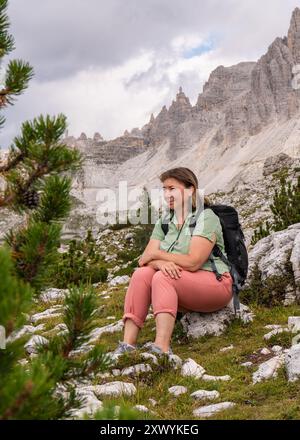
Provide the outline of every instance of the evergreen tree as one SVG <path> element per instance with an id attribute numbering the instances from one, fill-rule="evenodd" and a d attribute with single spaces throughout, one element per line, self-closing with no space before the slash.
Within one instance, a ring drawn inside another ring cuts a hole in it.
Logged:
<path id="1" fill-rule="evenodd" d="M 49 281 L 50 268 L 57 257 L 62 224 L 71 208 L 70 196 L 71 180 L 67 173 L 79 169 L 83 163 L 79 151 L 67 147 L 62 141 L 62 136 L 66 129 L 66 117 L 61 113 L 57 117 L 39 116 L 32 121 L 23 123 L 20 135 L 14 138 L 6 162 L 1 164 L 0 173 L 5 183 L 0 193 L 0 207 L 8 207 L 24 215 L 25 222 L 17 230 L 10 229 L 5 236 L 4 245 L 0 247 L 0 338 L 0 419 L 51 419 L 64 418 L 72 414 L 71 410 L 82 405 L 85 400 L 76 396 L 75 388 L 68 379 L 105 370 L 109 363 L 102 347 L 98 345 L 83 358 L 76 357 L 76 350 L 87 338 L 97 311 L 95 304 L 95 294 L 84 285 L 71 289 L 64 305 L 64 321 L 67 331 L 52 338 L 47 345 L 41 344 L 29 359 L 25 359 L 24 344 L 28 336 L 18 336 L 20 326 L 24 324 L 33 304 L 34 295 L 38 296 L 42 289 Z M 33 67 L 21 60 L 9 61 L 4 80 L 0 85 L 0 110 L 14 103 L 15 97 L 24 91 L 33 75 Z M 14 49 L 14 38 L 8 33 L 7 0 L 0 0 L 0 60 Z M 64 397 L 57 392 L 58 383 L 64 383 L 68 398 Z M 0 123 L 2 127 L 6 119 L 1 115 Z"/>
<path id="2" fill-rule="evenodd" d="M 268 236 L 273 231 L 278 231 L 286 229 L 291 225 L 300 222 L 300 176 L 298 176 L 296 183 L 292 185 L 291 181 L 287 181 L 287 177 L 284 173 L 279 179 L 280 185 L 279 189 L 275 189 L 272 205 L 269 205 L 274 218 L 270 221 L 266 220 L 265 225 L 261 224 L 254 232 L 250 243 L 253 245 L 262 238 Z"/>

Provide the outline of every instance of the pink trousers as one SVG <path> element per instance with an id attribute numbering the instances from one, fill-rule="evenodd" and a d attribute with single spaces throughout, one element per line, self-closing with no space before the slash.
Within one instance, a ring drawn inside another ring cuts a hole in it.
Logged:
<path id="1" fill-rule="evenodd" d="M 222 274 L 222 280 L 218 281 L 214 273 L 206 270 L 200 270 L 193 272 L 185 270 L 181 270 L 181 277 L 177 279 L 172 278 L 159 270 L 156 270 L 149 266 L 143 266 L 136 269 L 133 273 L 126 293 L 124 306 L 123 323 L 128 318 L 132 319 L 135 324 L 142 329 L 151 303 L 154 317 L 159 313 L 165 312 L 170 313 L 175 319 L 177 314 L 177 310 L 183 312 L 190 311 L 209 312 L 216 311 L 226 306 L 232 298 L 232 279 L 230 273 L 226 272 Z"/>

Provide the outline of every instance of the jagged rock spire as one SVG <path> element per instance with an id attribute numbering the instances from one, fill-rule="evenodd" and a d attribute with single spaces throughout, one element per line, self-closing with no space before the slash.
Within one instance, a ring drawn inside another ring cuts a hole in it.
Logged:
<path id="1" fill-rule="evenodd" d="M 83 131 L 78 139 L 79 140 L 87 140 L 87 137 L 85 133 Z"/>
<path id="2" fill-rule="evenodd" d="M 94 137 L 93 135 L 93 140 L 96 142 L 102 141 L 104 140 L 100 133 L 99 132 L 95 132 Z"/>
<path id="3" fill-rule="evenodd" d="M 293 56 L 295 63 L 300 63 L 300 10 L 297 6 L 293 11 L 291 19 L 287 39 L 287 43 L 290 50 Z"/>
<path id="4" fill-rule="evenodd" d="M 172 119 L 175 119 L 175 122 L 178 123 L 183 122 L 190 113 L 192 108 L 189 99 L 182 90 L 182 88 L 180 85 L 179 90 L 179 91 L 176 95 L 176 101 L 173 100 L 173 101 L 169 109 L 169 113 Z"/>

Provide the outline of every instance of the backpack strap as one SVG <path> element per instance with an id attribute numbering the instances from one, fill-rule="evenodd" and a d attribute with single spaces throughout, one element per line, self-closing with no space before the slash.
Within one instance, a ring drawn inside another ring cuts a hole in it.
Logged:
<path id="1" fill-rule="evenodd" d="M 213 249 L 213 254 L 221 258 L 224 263 L 228 265 L 233 281 L 232 289 L 233 291 L 233 302 L 234 306 L 235 314 L 240 313 L 240 304 L 238 294 L 242 287 L 241 283 L 240 282 L 238 273 L 235 267 L 224 255 L 218 245 L 215 245 Z"/>
<path id="2" fill-rule="evenodd" d="M 175 211 L 174 210 L 170 210 L 170 213 L 168 213 L 164 216 L 162 220 L 162 224 L 161 226 L 165 236 L 166 235 L 167 235 L 169 227 L 169 223 L 172 219 L 174 215 Z"/>

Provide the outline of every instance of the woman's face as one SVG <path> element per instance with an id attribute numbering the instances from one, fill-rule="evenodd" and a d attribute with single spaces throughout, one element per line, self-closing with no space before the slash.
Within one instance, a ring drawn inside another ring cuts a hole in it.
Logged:
<path id="1" fill-rule="evenodd" d="M 184 184 L 174 178 L 167 178 L 163 183 L 164 198 L 166 201 L 170 209 L 175 209 L 183 206 L 187 206 L 187 202 L 189 198 L 193 192 L 193 187 L 187 189 Z"/>

